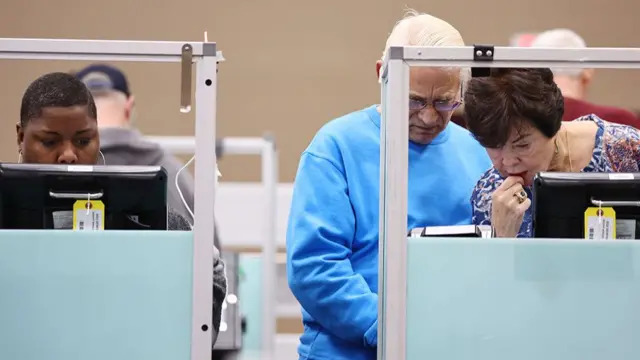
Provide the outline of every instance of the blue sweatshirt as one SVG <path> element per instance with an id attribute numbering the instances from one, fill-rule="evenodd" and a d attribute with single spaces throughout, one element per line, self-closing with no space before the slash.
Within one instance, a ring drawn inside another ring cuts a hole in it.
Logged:
<path id="1" fill-rule="evenodd" d="M 304 332 L 300 339 L 299 353 L 302 359 L 351 360 L 372 360 L 376 358 L 377 339 L 379 183 L 380 141 L 380 116 L 375 105 L 331 121 L 320 130 L 301 157 L 295 183 L 287 233 L 287 271 L 290 288 L 303 308 Z M 471 224 L 472 213 L 470 197 L 476 182 L 491 165 L 485 150 L 474 140 L 469 132 L 451 122 L 428 146 L 409 143 L 408 216 L 408 227 Z"/>

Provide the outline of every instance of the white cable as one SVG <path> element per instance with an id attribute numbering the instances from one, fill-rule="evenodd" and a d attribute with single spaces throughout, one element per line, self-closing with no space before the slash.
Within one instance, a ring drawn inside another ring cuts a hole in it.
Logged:
<path id="1" fill-rule="evenodd" d="M 180 188 L 179 183 L 179 177 L 182 171 L 188 167 L 195 159 L 195 155 L 193 155 L 178 171 L 176 174 L 175 179 L 174 178 L 176 188 L 183 204 L 187 210 L 191 217 L 191 218 L 195 220 L 195 217 L 193 212 L 190 208 Z M 221 174 L 218 169 L 217 172 L 217 176 L 218 178 L 222 175 Z M 189 223 L 192 228 L 193 228 L 193 224 Z"/>
<path id="2" fill-rule="evenodd" d="M 190 215 L 192 219 L 195 219 L 194 213 L 187 203 L 179 185 L 179 177 L 182 171 L 188 167 L 195 159 L 195 153 L 177 172 L 174 181 L 175 179 L 175 185 L 182 202 L 185 207 Z M 187 221 L 192 228 L 193 228 L 193 224 L 192 224 L 188 221 Z"/>

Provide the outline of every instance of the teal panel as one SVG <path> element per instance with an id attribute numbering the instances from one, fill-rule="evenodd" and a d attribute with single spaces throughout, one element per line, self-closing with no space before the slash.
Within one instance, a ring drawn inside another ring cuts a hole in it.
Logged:
<path id="1" fill-rule="evenodd" d="M 639 241 L 532 240 L 460 239 L 422 239 L 410 238 L 408 246 L 407 354 L 409 360 L 427 359 L 450 360 L 603 360 L 640 358 L 640 280 Z"/>
<path id="2" fill-rule="evenodd" d="M 192 280 L 192 245 L 193 237 L 192 232 L 128 231 L 80 232 L 56 230 L 52 231 L 0 231 L 0 359 L 31 360 L 126 360 L 188 360 L 190 355 Z"/>

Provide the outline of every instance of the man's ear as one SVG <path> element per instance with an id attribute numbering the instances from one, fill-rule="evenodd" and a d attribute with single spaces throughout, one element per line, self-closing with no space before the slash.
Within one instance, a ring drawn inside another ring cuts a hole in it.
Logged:
<path id="1" fill-rule="evenodd" d="M 582 73 L 581 74 L 581 82 L 584 87 L 588 87 L 592 83 L 595 70 L 593 69 L 584 69 Z"/>
<path id="2" fill-rule="evenodd" d="M 21 149 L 24 138 L 24 132 L 22 127 L 19 122 L 18 124 L 17 122 L 16 126 L 17 144 L 20 149 Z"/>
<path id="3" fill-rule="evenodd" d="M 376 73 L 377 79 L 380 79 L 380 74 L 381 68 L 383 64 L 381 60 L 378 60 L 376 63 Z"/>
<path id="4" fill-rule="evenodd" d="M 126 103 L 125 107 L 126 115 L 127 122 L 131 122 L 131 118 L 133 113 L 133 110 L 135 106 L 135 97 L 132 95 L 130 95 L 127 100 Z"/>

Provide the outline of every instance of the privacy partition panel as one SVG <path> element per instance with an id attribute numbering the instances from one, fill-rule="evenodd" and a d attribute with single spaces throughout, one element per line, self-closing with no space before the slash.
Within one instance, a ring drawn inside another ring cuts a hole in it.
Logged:
<path id="1" fill-rule="evenodd" d="M 0 59 L 37 60 L 141 61 L 154 62 L 175 62 L 181 64 L 180 70 L 182 83 L 180 99 L 176 99 L 176 111 L 189 112 L 192 106 L 191 95 L 192 64 L 196 62 L 195 121 L 196 152 L 197 160 L 195 166 L 195 196 L 198 200 L 195 204 L 195 219 L 190 258 L 172 259 L 191 269 L 191 302 L 190 360 L 210 359 L 211 353 L 212 292 L 214 247 L 214 207 L 216 172 L 216 101 L 217 65 L 222 58 L 214 43 L 206 42 L 120 41 L 93 40 L 31 39 L 16 39 L 0 38 Z M 94 234 L 87 242 L 89 248 L 83 251 L 96 251 L 103 244 L 96 237 L 109 241 L 117 234 Z M 72 349 L 57 349 L 62 352 L 55 354 L 43 354 L 43 358 L 55 358 L 68 351 L 66 359 L 73 354 Z M 59 329 L 63 324 L 33 324 Z M 48 232 L 29 233 L 31 237 L 45 237 Z M 15 267 L 16 277 L 24 273 L 24 269 Z M 147 252 L 151 257 L 156 250 L 151 245 Z M 73 282 L 73 275 L 59 280 Z M 11 241 L 3 241 L 0 245 L 11 246 Z M 164 251 L 162 256 L 171 256 L 172 251 Z M 155 298 L 148 301 L 163 302 L 162 298 Z M 115 246 L 127 244 L 120 242 L 108 244 Z M 171 234 L 161 233 L 157 237 L 167 237 Z M 132 311 L 132 321 L 135 322 L 136 311 Z M 63 257 L 53 262 L 65 263 Z M 71 256 L 64 253 L 55 253 L 59 256 Z M 136 236 L 126 236 L 135 242 Z M 4 275 L 6 279 L 12 278 L 9 273 Z M 125 291 L 116 286 L 114 291 Z M 161 281 L 149 278 L 147 282 Z M 119 346 L 112 343 L 101 346 Z M 83 269 L 79 268 L 75 270 L 80 274 Z M 128 328 L 122 324 L 122 332 Z M 126 246 L 121 253 L 127 254 Z M 20 253 L 29 255 L 28 250 Z M 181 256 L 176 251 L 173 256 Z M 34 246 L 41 240 L 34 241 Z M 81 251 L 76 256 L 83 256 Z M 145 240 L 151 235 L 145 235 Z"/>
<path id="2" fill-rule="evenodd" d="M 408 127 L 409 69 L 413 66 L 474 68 L 474 73 L 486 73 L 486 69 L 495 67 L 599 68 L 632 69 L 640 68 L 640 49 L 618 48 L 557 49 L 539 48 L 514 48 L 477 45 L 461 47 L 392 47 L 386 52 L 382 80 L 382 101 L 380 199 L 380 276 L 379 335 L 378 358 L 386 360 L 406 359 L 407 299 L 407 235 Z"/>

